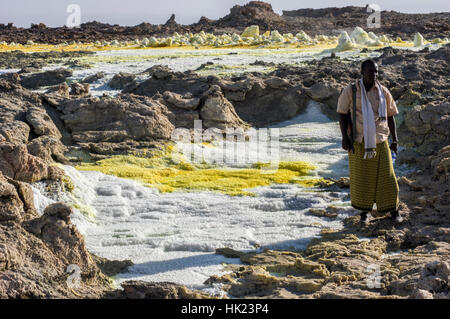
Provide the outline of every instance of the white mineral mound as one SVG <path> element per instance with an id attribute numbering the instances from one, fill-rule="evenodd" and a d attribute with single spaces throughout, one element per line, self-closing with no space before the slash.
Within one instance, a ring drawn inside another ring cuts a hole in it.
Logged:
<path id="1" fill-rule="evenodd" d="M 432 41 L 433 43 L 438 44 L 442 43 L 444 41 L 439 38 L 434 38 Z"/>
<path id="2" fill-rule="evenodd" d="M 170 37 L 169 37 L 165 39 L 164 44 L 167 46 L 171 46 L 173 43 L 173 39 Z"/>
<path id="3" fill-rule="evenodd" d="M 385 35 L 383 35 L 378 39 L 382 42 L 387 43 L 391 42 L 389 38 Z"/>
<path id="4" fill-rule="evenodd" d="M 238 34 L 234 33 L 233 32 L 231 39 L 232 37 L 232 41 L 238 43 L 241 41 L 241 38 Z"/>
<path id="5" fill-rule="evenodd" d="M 247 27 L 241 35 L 241 37 L 258 37 L 259 35 L 259 26 L 257 25 L 254 25 Z"/>
<path id="6" fill-rule="evenodd" d="M 335 51 L 344 51 L 353 49 L 355 46 L 354 42 L 352 40 L 346 31 L 343 31 L 340 35 L 338 39 L 338 44 L 335 49 Z"/>
<path id="7" fill-rule="evenodd" d="M 310 36 L 303 31 L 300 31 L 300 32 L 296 34 L 297 39 L 303 42 L 311 42 L 312 40 Z"/>
<path id="8" fill-rule="evenodd" d="M 202 45 L 205 41 L 205 40 L 202 36 L 201 34 L 198 34 L 194 35 L 191 39 L 191 44 L 198 44 Z"/>
<path id="9" fill-rule="evenodd" d="M 285 40 L 283 36 L 276 30 L 275 30 L 271 32 L 271 35 L 270 40 L 273 42 L 284 42 Z"/>
<path id="10" fill-rule="evenodd" d="M 369 38 L 375 41 L 379 39 L 373 32 L 369 32 L 368 34 Z"/>
<path id="11" fill-rule="evenodd" d="M 424 39 L 422 35 L 418 32 L 415 34 L 414 41 L 414 45 L 415 47 L 419 47 L 424 45 Z"/>
<path id="12" fill-rule="evenodd" d="M 370 40 L 368 33 L 363 30 L 362 28 L 358 27 L 356 27 L 350 35 L 350 38 L 357 44 L 363 45 L 368 43 Z"/>

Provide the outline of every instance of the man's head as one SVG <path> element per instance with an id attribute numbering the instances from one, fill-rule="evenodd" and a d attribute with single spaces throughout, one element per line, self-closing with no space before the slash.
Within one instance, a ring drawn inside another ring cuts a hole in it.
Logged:
<path id="1" fill-rule="evenodd" d="M 363 61 L 361 65 L 361 72 L 363 79 L 364 82 L 368 84 L 372 84 L 377 80 L 378 72 L 378 66 L 375 61 L 371 59 L 366 59 L 368 60 Z"/>

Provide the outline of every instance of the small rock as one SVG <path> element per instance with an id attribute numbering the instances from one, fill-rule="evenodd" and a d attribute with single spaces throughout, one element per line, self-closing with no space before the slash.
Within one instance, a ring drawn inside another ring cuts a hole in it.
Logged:
<path id="1" fill-rule="evenodd" d="M 81 97 L 89 95 L 89 84 L 87 83 L 73 83 L 72 82 L 71 87 L 70 95 L 73 95 Z"/>
<path id="2" fill-rule="evenodd" d="M 220 248 L 216 249 L 215 253 L 221 255 L 222 255 L 227 258 L 239 258 L 246 254 L 244 253 L 230 248 L 224 247 L 226 248 Z"/>
<path id="3" fill-rule="evenodd" d="M 128 86 L 135 84 L 135 80 L 136 76 L 133 74 L 122 72 L 120 72 L 113 77 L 108 84 L 111 88 L 116 89 L 123 89 Z"/>
<path id="4" fill-rule="evenodd" d="M 98 72 L 85 78 L 80 82 L 83 83 L 88 83 L 90 84 L 96 81 L 105 77 L 105 73 L 103 72 Z"/>
<path id="5" fill-rule="evenodd" d="M 32 74 L 26 77 L 22 77 L 21 82 L 22 86 L 29 89 L 36 89 L 40 87 L 47 86 L 56 85 L 65 82 L 66 78 L 72 76 L 73 72 L 70 70 L 62 68 L 59 69 Z"/>
<path id="6" fill-rule="evenodd" d="M 200 99 L 198 98 L 184 98 L 180 95 L 169 91 L 165 91 L 163 94 L 163 98 L 169 103 L 179 108 L 187 110 L 192 110 L 196 109 L 199 105 L 200 103 Z"/>

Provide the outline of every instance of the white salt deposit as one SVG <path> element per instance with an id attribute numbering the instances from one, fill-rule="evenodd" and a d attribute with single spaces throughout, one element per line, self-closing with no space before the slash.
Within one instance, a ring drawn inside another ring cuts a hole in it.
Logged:
<path id="1" fill-rule="evenodd" d="M 180 192 L 159 194 L 156 190 L 144 187 L 134 182 L 95 172 L 82 172 L 81 177 L 97 195 L 92 204 L 96 212 L 96 223 L 80 225 L 86 236 L 87 247 L 93 252 L 110 259 L 131 259 L 135 264 L 127 274 L 118 276 L 118 281 L 132 278 L 153 281 L 172 281 L 198 288 L 210 275 L 221 272 L 223 262 L 236 263 L 238 260 L 230 260 L 214 254 L 215 248 L 228 247 L 239 250 L 251 250 L 259 246 L 280 249 L 303 249 L 311 238 L 317 235 L 322 227 L 341 228 L 341 219 L 347 216 L 351 209 L 343 206 L 342 214 L 338 220 L 327 220 L 305 214 L 312 207 L 323 208 L 331 204 L 342 206 L 348 198 L 346 193 L 329 193 L 318 190 L 303 189 L 292 185 L 275 185 L 256 189 L 256 197 L 235 197 L 209 192 Z M 73 167 L 66 167 L 67 174 L 73 178 L 75 174 Z M 77 186 L 81 180 L 74 180 Z M 80 221 L 75 220 L 77 227 Z M 112 192 L 104 192 L 110 188 Z"/>
<path id="2" fill-rule="evenodd" d="M 351 50 L 355 48 L 355 44 L 346 31 L 343 31 L 340 35 L 338 39 L 338 44 L 336 48 L 335 49 L 336 52 Z"/>
<path id="3" fill-rule="evenodd" d="M 208 163 L 218 162 L 227 167 L 249 167 L 255 162 L 284 161 L 303 161 L 314 164 L 317 168 L 312 174 L 317 176 L 337 178 L 348 175 L 348 165 L 346 161 L 346 154 L 341 150 L 340 143 L 341 138 L 338 122 L 330 121 L 320 110 L 321 105 L 311 100 L 305 112 L 288 121 L 273 125 L 265 129 L 257 130 L 260 132 L 264 130 L 265 134 L 272 136 L 278 131 L 279 137 L 279 143 L 271 141 L 264 143 L 242 143 L 234 148 L 229 146 L 225 143 L 213 143 L 214 146 L 206 146 L 199 144 L 192 144 L 178 143 L 178 147 L 182 150 L 185 155 L 194 154 L 199 157 L 198 162 L 206 161 Z M 221 159 L 231 159 L 229 162 Z"/>
<path id="4" fill-rule="evenodd" d="M 417 32 L 414 37 L 414 47 L 420 47 L 424 45 L 424 39 L 422 35 L 418 32 Z"/>
<path id="5" fill-rule="evenodd" d="M 214 274 L 223 274 L 223 263 L 239 263 L 239 259 L 229 259 L 214 253 L 217 248 L 227 247 L 244 251 L 257 250 L 267 247 L 273 249 L 304 249 L 309 241 L 318 234 L 323 227 L 341 229 L 343 218 L 357 213 L 350 206 L 348 192 L 331 192 L 323 189 L 303 188 L 296 185 L 274 185 L 252 189 L 256 196 L 231 196 L 210 192 L 188 192 L 160 193 L 155 189 L 145 187 L 137 182 L 119 178 L 92 171 L 77 171 L 74 167 L 64 166 L 66 173 L 76 186 L 74 193 L 69 197 L 57 199 L 83 206 L 90 206 L 95 217 L 94 221 L 87 218 L 76 208 L 72 220 L 85 236 L 88 249 L 94 253 L 113 260 L 131 259 L 134 263 L 128 272 L 115 277 L 118 283 L 132 279 L 151 281 L 170 281 L 205 290 L 213 294 L 221 294 L 220 287 L 204 287 L 203 282 Z M 280 129 L 280 160 L 305 160 L 317 166 L 316 175 L 332 177 L 348 176 L 346 153 L 340 149 L 340 134 L 338 124 L 327 119 L 320 111 L 317 103 L 311 102 L 306 112 L 290 120 L 271 126 Z M 338 218 L 334 219 L 316 217 L 308 214 L 309 208 L 325 208 L 331 205 L 341 208 Z M 41 212 L 52 200 L 42 195 L 42 187 L 35 183 L 34 191 L 36 208 Z M 179 144 L 180 149 L 186 146 Z"/>
<path id="6" fill-rule="evenodd" d="M 366 44 L 370 39 L 369 36 L 366 31 L 365 31 L 360 27 L 355 27 L 355 28 L 350 35 L 350 38 L 356 43 L 362 45 Z"/>
<path id="7" fill-rule="evenodd" d="M 202 288 L 211 293 L 220 293 L 220 287 L 205 287 L 202 283 L 212 275 L 223 273 L 223 263 L 239 263 L 238 259 L 229 259 L 214 253 L 216 248 L 227 247 L 239 250 L 253 250 L 267 247 L 275 249 L 304 249 L 311 238 L 317 236 L 323 227 L 341 228 L 343 218 L 356 213 L 350 206 L 348 192 L 332 192 L 320 189 L 308 189 L 293 185 L 274 185 L 252 189 L 256 196 L 233 197 L 211 192 L 188 192 L 160 193 L 155 189 L 145 187 L 136 182 L 96 172 L 78 171 L 74 167 L 64 166 L 66 173 L 75 185 L 74 193 L 50 198 L 46 195 L 44 186 L 38 183 L 33 186 L 36 207 L 41 213 L 48 204 L 57 200 L 66 201 L 76 208 L 72 220 L 84 235 L 88 249 L 94 253 L 107 258 L 116 260 L 131 259 L 134 263 L 127 273 L 116 276 L 118 283 L 131 279 L 140 279 L 150 281 L 170 281 L 196 288 Z M 316 165 L 318 169 L 311 173 L 321 177 L 333 177 L 348 176 L 347 153 L 340 148 L 341 137 L 338 123 L 328 120 L 319 110 L 320 104 L 311 101 L 305 113 L 290 120 L 270 127 L 280 131 L 279 159 L 283 161 L 305 161 Z M 156 64 L 166 64 L 177 72 L 195 68 L 211 59 L 204 50 L 195 57 L 151 59 L 143 63 L 130 62 L 107 64 L 97 64 L 93 69 L 74 71 L 74 78 L 79 79 L 99 71 L 105 71 L 109 75 L 94 86 L 94 92 L 100 92 L 112 75 L 121 71 L 138 73 Z M 249 64 L 257 59 L 269 62 L 289 61 L 293 63 L 321 57 L 318 53 L 292 52 L 281 55 L 275 50 L 259 55 L 257 50 L 250 51 L 240 50 L 239 59 L 229 53 L 236 50 L 223 50 L 217 63 L 232 64 Z M 330 205 L 341 207 L 340 214 L 335 220 L 308 215 L 309 208 L 325 208 Z M 96 53 L 100 55 L 131 55 L 146 54 L 143 50 L 125 50 Z M 197 146 L 203 148 L 206 157 L 212 158 L 223 151 L 216 147 Z M 258 151 L 263 158 L 271 160 L 270 147 Z M 178 143 L 179 150 L 183 150 L 188 145 Z M 95 219 L 86 218 L 86 214 L 94 215 Z"/>
<path id="8" fill-rule="evenodd" d="M 76 187 L 75 195 L 80 203 L 91 206 L 96 215 L 95 222 L 89 221 L 77 209 L 73 221 L 85 235 L 88 249 L 94 253 L 112 259 L 130 259 L 135 263 L 126 274 L 116 276 L 118 282 L 130 279 L 139 279 L 151 281 L 171 281 L 197 288 L 205 288 L 202 283 L 213 274 L 220 274 L 223 270 L 223 263 L 240 263 L 235 259 L 230 259 L 214 254 L 216 248 L 227 247 L 239 250 L 252 250 L 262 247 L 277 249 L 304 249 L 311 238 L 317 236 L 323 227 L 342 228 L 342 219 L 355 212 L 349 207 L 348 192 L 329 192 L 318 189 L 307 189 L 294 185 L 275 185 L 253 189 L 256 197 L 235 197 L 209 192 L 189 192 L 159 193 L 156 189 L 146 188 L 136 182 L 94 172 L 77 171 L 74 167 L 65 166 L 66 173 L 72 180 Z M 339 150 L 339 133 L 337 124 L 329 121 L 318 110 L 318 104 L 312 103 L 305 114 L 274 126 L 280 129 L 282 159 L 306 160 L 318 166 L 317 174 L 332 176 L 346 175 L 345 152 Z M 331 204 L 342 208 L 340 216 L 334 220 L 307 215 L 309 208 L 325 208 Z M 34 187 L 36 205 L 40 211 L 50 202 Z"/>
<path id="9" fill-rule="evenodd" d="M 0 76 L 1 74 L 10 73 L 15 73 L 20 71 L 22 69 L 0 69 Z"/>

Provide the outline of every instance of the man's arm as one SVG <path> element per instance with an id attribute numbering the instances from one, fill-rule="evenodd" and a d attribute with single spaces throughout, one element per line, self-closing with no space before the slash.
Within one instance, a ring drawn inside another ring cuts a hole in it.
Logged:
<path id="1" fill-rule="evenodd" d="M 396 125 L 395 121 L 394 116 L 389 116 L 388 119 L 388 125 L 392 138 L 392 142 L 389 148 L 395 152 L 397 152 L 397 138 Z"/>
<path id="2" fill-rule="evenodd" d="M 388 125 L 392 138 L 392 142 L 389 148 L 395 152 L 397 152 L 397 143 L 398 141 L 397 136 L 396 125 L 395 121 L 394 116 L 399 113 L 395 102 L 390 92 L 387 88 L 383 87 L 383 91 L 386 98 L 387 114 Z"/>
<path id="3" fill-rule="evenodd" d="M 351 86 L 347 86 L 341 93 L 338 100 L 337 111 L 339 114 L 339 119 L 340 127 L 342 138 L 342 148 L 348 151 L 352 148 L 351 141 L 347 133 L 347 129 L 349 125 L 351 120 L 348 114 L 349 113 L 352 99 Z"/>
<path id="4" fill-rule="evenodd" d="M 341 131 L 342 139 L 342 147 L 343 149 L 348 151 L 349 150 L 351 146 L 351 142 L 347 134 L 347 128 L 349 123 L 349 119 L 347 114 L 344 114 L 340 113 L 339 116 L 339 122 Z"/>

